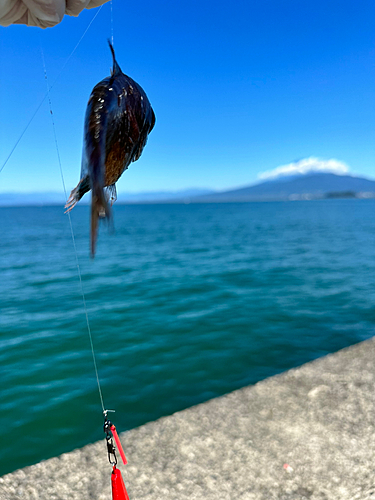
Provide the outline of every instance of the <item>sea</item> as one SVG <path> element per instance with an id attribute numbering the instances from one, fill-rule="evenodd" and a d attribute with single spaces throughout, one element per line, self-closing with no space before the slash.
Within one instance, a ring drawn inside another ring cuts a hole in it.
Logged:
<path id="1" fill-rule="evenodd" d="M 116 411 L 109 415 L 120 432 L 227 393 L 369 338 L 375 334 L 375 200 L 322 200 L 264 203 L 119 205 L 114 207 L 113 225 L 101 224 L 96 259 L 89 257 L 89 207 L 79 205 L 72 212 L 75 252 L 68 218 L 60 206 L 0 208 L 0 426 L 2 433 L 0 452 L 0 475 L 103 439 L 103 455 L 106 456 L 102 411 L 82 293 L 83 289 L 104 408 Z M 82 279 L 82 288 L 78 276 L 77 257 Z"/>

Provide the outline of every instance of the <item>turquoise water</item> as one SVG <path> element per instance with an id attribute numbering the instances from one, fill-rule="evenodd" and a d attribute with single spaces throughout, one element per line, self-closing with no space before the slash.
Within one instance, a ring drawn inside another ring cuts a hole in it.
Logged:
<path id="1" fill-rule="evenodd" d="M 113 419 L 120 432 L 244 386 L 375 335 L 375 200 L 328 200 L 315 202 L 183 205 L 115 206 L 115 234 L 110 234 L 102 225 L 95 260 L 89 258 L 88 227 L 88 207 L 74 208 L 72 215 L 105 407 L 116 410 Z M 0 249 L 1 306 L 0 327 L 0 423 L 3 433 L 0 455 L 0 475 L 102 438 L 102 416 L 68 222 L 60 207 L 0 208 L 1 243 Z"/>

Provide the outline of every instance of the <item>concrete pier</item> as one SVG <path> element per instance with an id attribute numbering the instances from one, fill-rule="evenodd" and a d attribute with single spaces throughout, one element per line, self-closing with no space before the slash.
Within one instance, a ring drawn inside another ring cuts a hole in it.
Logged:
<path id="1" fill-rule="evenodd" d="M 274 377 L 127 432 L 120 435 L 130 464 L 121 468 L 131 500 L 330 500 L 375 499 L 375 340 L 371 339 Z M 110 467 L 106 459 L 105 440 L 7 475 L 0 478 L 0 500 L 111 500 Z"/>

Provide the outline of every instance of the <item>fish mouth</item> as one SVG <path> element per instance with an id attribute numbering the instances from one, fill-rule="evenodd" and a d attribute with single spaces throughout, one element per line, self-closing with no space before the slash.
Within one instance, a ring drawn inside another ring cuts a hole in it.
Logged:
<path id="1" fill-rule="evenodd" d="M 112 77 L 119 74 L 122 74 L 122 71 L 119 65 L 116 60 L 114 48 L 112 43 L 109 39 L 107 40 L 112 54 L 113 60 L 113 66 L 111 70 L 111 75 Z"/>

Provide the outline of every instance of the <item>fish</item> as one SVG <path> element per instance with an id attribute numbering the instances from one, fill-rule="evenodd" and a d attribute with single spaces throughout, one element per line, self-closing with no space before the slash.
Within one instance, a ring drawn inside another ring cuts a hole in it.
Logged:
<path id="1" fill-rule="evenodd" d="M 110 76 L 103 79 L 92 90 L 87 106 L 84 123 L 84 133 L 80 180 L 78 184 L 71 192 L 65 206 L 66 213 L 71 211 L 85 193 L 92 191 L 91 205 L 90 246 L 91 257 L 95 257 L 99 218 L 106 218 L 110 222 L 112 218 L 111 207 L 117 198 L 116 183 L 131 162 L 137 161 L 140 157 L 147 142 L 148 135 L 154 127 L 156 118 L 152 107 L 143 88 L 131 78 L 123 73 L 116 59 L 113 45 L 108 41 L 113 60 L 113 65 Z"/>

